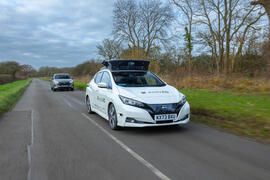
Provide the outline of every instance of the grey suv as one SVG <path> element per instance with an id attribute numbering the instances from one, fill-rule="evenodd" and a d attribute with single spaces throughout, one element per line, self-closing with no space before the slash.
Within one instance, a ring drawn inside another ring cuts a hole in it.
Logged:
<path id="1" fill-rule="evenodd" d="M 58 74 L 54 74 L 51 81 L 51 89 L 52 91 L 61 90 L 69 90 L 73 91 L 74 89 L 74 82 L 70 75 L 66 73 L 60 73 Z"/>

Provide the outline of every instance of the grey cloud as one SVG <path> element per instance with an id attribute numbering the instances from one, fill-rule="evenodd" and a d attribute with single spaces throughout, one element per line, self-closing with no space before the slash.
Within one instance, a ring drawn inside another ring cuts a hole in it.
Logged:
<path id="1" fill-rule="evenodd" d="M 104 1 L 98 0 L 81 0 L 77 2 L 70 0 L 46 0 L 40 1 L 34 0 L 16 1 L 2 0 L 0 3 L 1 14 L 0 15 L 0 61 L 9 60 L 16 60 L 22 63 L 32 64 L 35 68 L 46 65 L 51 66 L 72 66 L 89 59 L 96 57 L 96 45 L 104 38 L 110 36 L 112 25 L 112 18 L 113 0 L 108 0 Z"/>

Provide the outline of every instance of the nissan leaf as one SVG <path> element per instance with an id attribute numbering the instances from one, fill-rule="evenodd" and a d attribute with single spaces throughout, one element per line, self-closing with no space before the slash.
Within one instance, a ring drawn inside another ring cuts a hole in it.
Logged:
<path id="1" fill-rule="evenodd" d="M 96 113 L 107 120 L 108 120 L 111 129 L 117 129 L 120 127 L 139 127 L 162 126 L 185 124 L 189 122 L 190 118 L 190 106 L 185 96 L 175 88 L 169 85 L 158 77 L 158 76 L 148 70 L 150 61 L 140 60 L 112 60 L 103 62 L 104 68 L 97 72 L 93 78 L 89 83 L 86 89 L 85 101 L 88 109 L 88 113 Z"/>

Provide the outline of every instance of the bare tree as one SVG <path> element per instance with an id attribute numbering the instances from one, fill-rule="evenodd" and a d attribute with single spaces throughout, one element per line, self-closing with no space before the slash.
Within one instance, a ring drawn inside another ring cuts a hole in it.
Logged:
<path id="1" fill-rule="evenodd" d="M 169 4 L 163 4 L 158 0 L 149 0 L 138 2 L 131 0 L 119 0 L 115 3 L 114 12 L 113 34 L 120 40 L 126 42 L 130 48 L 135 48 L 144 49 L 144 50 L 148 56 L 150 51 L 157 43 L 164 43 L 168 35 L 167 33 L 167 29 L 170 25 L 173 19 L 173 15 L 172 10 Z"/>
<path id="2" fill-rule="evenodd" d="M 119 41 L 107 39 L 104 39 L 102 43 L 102 44 L 97 45 L 98 53 L 100 55 L 104 58 L 107 59 L 112 60 L 110 59 L 115 59 L 120 58 L 120 55 L 122 51 L 121 43 Z"/>
<path id="3" fill-rule="evenodd" d="M 181 12 L 184 15 L 185 19 L 183 20 L 185 24 L 185 29 L 184 27 L 185 32 L 186 50 L 187 48 L 188 63 L 189 67 L 188 68 L 190 74 L 192 67 L 192 58 L 193 42 L 193 28 L 195 17 L 195 12 L 197 8 L 198 2 L 199 1 L 193 0 L 172 0 L 172 2 Z"/>
<path id="4" fill-rule="evenodd" d="M 243 47 L 245 44 L 247 35 L 251 29 L 256 29 L 256 23 L 266 14 L 260 7 L 250 6 L 246 6 L 245 0 L 201 0 L 201 11 L 198 17 L 198 22 L 204 27 L 206 27 L 207 31 L 201 32 L 200 35 L 201 39 L 210 47 L 213 54 L 216 60 L 217 71 L 219 72 L 219 68 L 222 67 L 225 73 L 228 73 L 234 70 L 234 68 L 236 57 L 242 54 Z"/>

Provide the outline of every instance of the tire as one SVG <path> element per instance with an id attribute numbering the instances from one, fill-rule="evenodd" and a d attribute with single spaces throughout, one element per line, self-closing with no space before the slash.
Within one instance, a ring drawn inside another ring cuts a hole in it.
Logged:
<path id="1" fill-rule="evenodd" d="M 90 100 L 88 96 L 87 95 L 86 101 L 87 111 L 89 114 L 93 114 L 95 112 L 93 111 L 92 110 Z"/>
<path id="2" fill-rule="evenodd" d="M 111 129 L 114 130 L 118 130 L 119 128 L 119 126 L 117 124 L 118 120 L 117 122 L 117 113 L 115 108 L 113 104 L 111 104 L 109 105 L 108 114 L 109 124 Z"/>
<path id="3" fill-rule="evenodd" d="M 70 88 L 70 91 L 74 91 L 74 88 Z"/>

